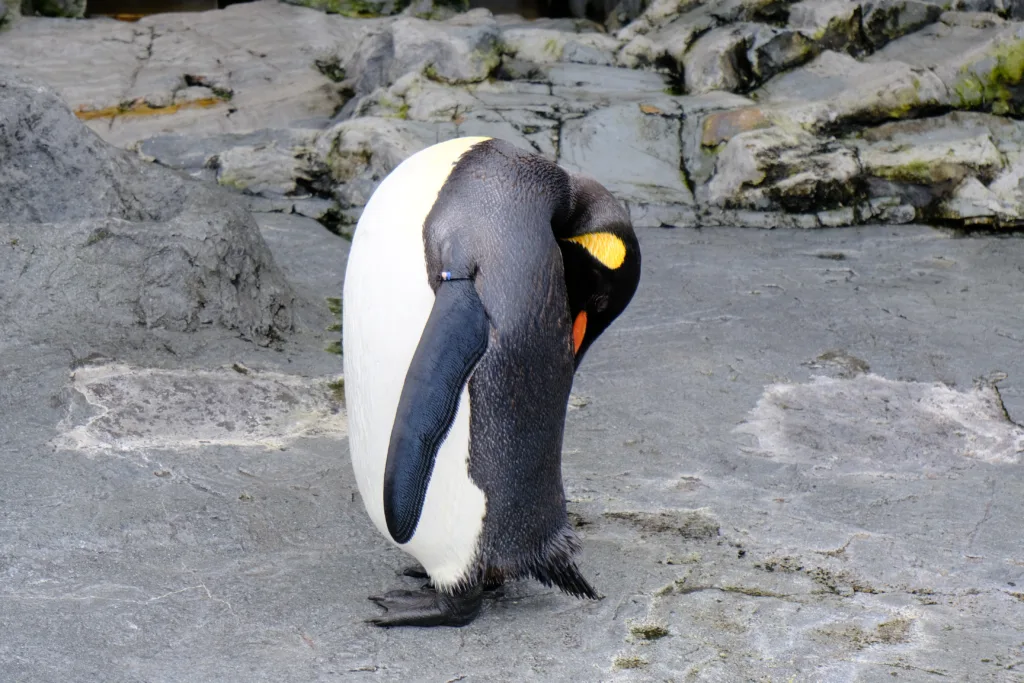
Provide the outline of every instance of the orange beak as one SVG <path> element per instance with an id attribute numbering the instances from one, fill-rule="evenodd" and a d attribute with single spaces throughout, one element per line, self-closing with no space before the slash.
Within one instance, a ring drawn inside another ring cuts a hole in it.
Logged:
<path id="1" fill-rule="evenodd" d="M 574 322 L 573 327 L 574 355 L 578 352 L 585 336 L 587 320 L 587 316 L 585 311 L 581 311 L 577 316 Z"/>

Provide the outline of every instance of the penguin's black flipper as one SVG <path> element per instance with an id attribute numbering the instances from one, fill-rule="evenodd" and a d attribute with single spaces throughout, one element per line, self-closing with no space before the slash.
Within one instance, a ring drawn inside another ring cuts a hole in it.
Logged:
<path id="1" fill-rule="evenodd" d="M 487 349 L 490 323 L 472 280 L 467 278 L 444 281 L 437 288 L 432 309 L 409 368 L 397 408 L 386 464 L 383 490 L 385 518 L 390 535 L 398 543 L 406 543 L 412 538 L 419 521 L 436 455 L 455 418 L 461 394 L 474 368 Z"/>
<path id="2" fill-rule="evenodd" d="M 417 591 L 397 590 L 391 591 L 381 596 L 370 596 L 370 600 L 387 610 L 387 614 L 366 620 L 367 622 L 380 627 L 409 626 L 419 626 L 423 627 L 442 626 L 460 627 L 470 624 L 477 616 L 481 610 L 483 590 L 482 586 L 478 585 L 458 595 L 447 595 L 429 590 Z"/>

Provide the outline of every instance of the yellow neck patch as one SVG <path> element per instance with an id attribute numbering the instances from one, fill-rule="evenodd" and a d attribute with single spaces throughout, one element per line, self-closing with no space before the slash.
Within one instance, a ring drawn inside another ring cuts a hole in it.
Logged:
<path id="1" fill-rule="evenodd" d="M 609 269 L 614 270 L 620 267 L 625 260 L 626 248 L 622 240 L 613 234 L 606 232 L 594 232 L 568 238 L 568 241 L 580 244 L 596 259 Z"/>

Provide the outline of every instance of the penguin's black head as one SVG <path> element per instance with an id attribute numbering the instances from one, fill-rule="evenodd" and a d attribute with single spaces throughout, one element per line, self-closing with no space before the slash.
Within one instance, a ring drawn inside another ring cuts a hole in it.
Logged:
<path id="1" fill-rule="evenodd" d="M 561 249 L 566 280 L 576 368 L 592 343 L 622 312 L 630 302 L 639 284 L 641 260 L 638 242 L 627 213 L 620 203 L 598 182 L 585 176 L 575 175 L 573 179 L 573 210 L 562 225 L 553 226 Z"/>

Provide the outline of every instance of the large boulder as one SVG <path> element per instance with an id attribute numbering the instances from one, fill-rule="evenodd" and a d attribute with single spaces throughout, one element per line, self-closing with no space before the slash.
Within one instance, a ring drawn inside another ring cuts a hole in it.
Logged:
<path id="1" fill-rule="evenodd" d="M 0 290 L 3 301 L 0 323 L 23 341 L 53 341 L 63 334 L 96 343 L 119 341 L 152 327 L 188 333 L 209 325 L 221 325 L 263 345 L 282 337 L 292 328 L 293 296 L 246 208 L 224 190 L 189 180 L 168 169 L 147 164 L 137 157 L 109 146 L 79 122 L 52 90 L 5 70 L 0 75 L 0 215 Z"/>

